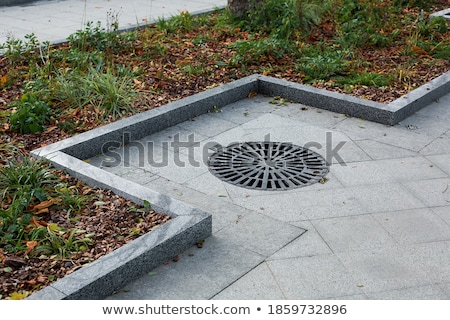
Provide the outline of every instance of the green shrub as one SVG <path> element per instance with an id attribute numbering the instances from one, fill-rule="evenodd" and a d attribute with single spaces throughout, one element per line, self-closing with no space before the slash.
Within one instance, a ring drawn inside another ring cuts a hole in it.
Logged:
<path id="1" fill-rule="evenodd" d="M 288 39 L 296 32 L 307 34 L 312 28 L 320 23 L 324 15 L 330 11 L 332 4 L 337 1 L 331 0 L 322 1 L 316 0 L 267 0 L 259 4 L 252 7 L 244 18 L 239 21 L 239 26 L 247 30 L 254 32 L 263 32 L 279 39 Z"/>
<path id="2" fill-rule="evenodd" d="M 50 120 L 51 110 L 48 104 L 40 100 L 34 94 L 23 94 L 19 100 L 12 104 L 12 107 L 16 108 L 15 112 L 11 114 L 10 119 L 11 129 L 24 134 L 31 133 L 38 133 L 45 130 L 45 124 Z"/>

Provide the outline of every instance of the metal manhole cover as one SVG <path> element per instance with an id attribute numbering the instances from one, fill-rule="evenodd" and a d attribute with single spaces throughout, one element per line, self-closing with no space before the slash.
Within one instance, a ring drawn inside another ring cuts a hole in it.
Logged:
<path id="1" fill-rule="evenodd" d="M 318 182 L 329 172 L 327 164 L 324 158 L 320 155 L 308 149 L 290 143 L 272 142 L 246 142 L 232 144 L 218 151 L 211 156 L 208 163 L 210 172 L 220 179 L 231 184 L 249 189 L 266 190 L 287 190 L 306 186 Z"/>

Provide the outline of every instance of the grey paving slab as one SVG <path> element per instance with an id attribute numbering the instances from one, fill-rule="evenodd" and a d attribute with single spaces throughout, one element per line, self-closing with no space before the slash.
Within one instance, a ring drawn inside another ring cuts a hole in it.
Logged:
<path id="1" fill-rule="evenodd" d="M 230 224 L 234 224 L 244 216 L 252 212 L 242 207 L 231 204 L 222 197 L 211 197 L 185 186 L 163 178 L 159 178 L 151 181 L 147 185 L 148 187 L 159 191 L 181 201 L 188 202 L 197 207 L 208 211 L 214 214 L 214 221 L 213 228 L 214 232 L 217 232 L 230 225 Z"/>
<path id="2" fill-rule="evenodd" d="M 450 206 L 445 206 L 443 207 L 433 207 L 432 209 L 434 213 L 435 213 L 443 220 L 449 225 L 450 225 Z"/>
<path id="3" fill-rule="evenodd" d="M 446 154 L 450 153 L 450 133 L 448 130 L 447 132 L 435 138 L 422 148 L 420 149 L 420 153 L 424 155 L 437 155 Z"/>
<path id="4" fill-rule="evenodd" d="M 450 227 L 437 215 L 430 209 L 425 208 L 419 209 L 373 214 L 373 216 L 389 233 L 398 243 L 409 244 L 428 242 L 443 241 L 450 240 Z"/>
<path id="5" fill-rule="evenodd" d="M 448 300 L 449 296 L 437 285 L 428 285 L 426 286 L 420 286 L 389 291 L 373 293 L 368 293 L 367 295 L 369 299 L 378 300 Z"/>
<path id="6" fill-rule="evenodd" d="M 450 154 L 443 154 L 441 155 L 427 156 L 427 160 L 428 158 L 432 163 L 445 172 L 450 175 Z"/>
<path id="7" fill-rule="evenodd" d="M 347 118 L 331 128 L 346 134 L 348 136 L 353 140 L 362 140 L 369 139 L 405 149 L 411 150 L 416 152 L 422 149 L 436 139 L 438 135 L 426 134 L 421 134 L 402 126 L 389 126 L 355 118 Z"/>
<path id="8" fill-rule="evenodd" d="M 450 241 L 444 241 L 430 242 L 402 247 L 402 252 L 407 252 L 405 257 L 409 265 L 413 265 L 420 266 L 427 274 L 428 284 L 441 283 L 446 283 L 450 282 L 450 268 L 448 267 L 450 264 Z M 397 254 L 401 254 L 398 251 Z"/>
<path id="9" fill-rule="evenodd" d="M 447 94 L 428 106 L 417 112 L 416 114 L 422 116 L 431 118 L 435 120 L 445 121 L 450 119 L 450 95 Z"/>
<path id="10" fill-rule="evenodd" d="M 447 177 L 447 174 L 438 168 L 432 165 L 430 161 L 423 157 L 410 157 L 406 158 L 392 159 L 370 161 L 363 161 L 349 164 L 346 166 L 335 166 L 333 171 L 337 178 L 346 186 L 377 184 L 389 182 L 398 182 L 419 181 L 427 179 L 434 179 Z"/>
<path id="11" fill-rule="evenodd" d="M 313 123 L 322 127 L 326 128 L 330 128 L 336 125 L 347 118 L 345 115 L 325 110 L 319 109 L 314 107 L 288 103 L 280 107 L 279 107 L 272 111 L 273 114 L 293 119 L 301 122 L 308 123 Z"/>
<path id="12" fill-rule="evenodd" d="M 288 224 L 264 215 L 253 213 L 244 216 L 239 219 L 233 224 L 228 227 L 221 230 L 217 234 L 225 238 L 230 239 L 230 245 L 237 245 L 253 251 L 265 256 L 269 256 L 282 248 L 287 244 L 300 237 L 306 230 Z"/>
<path id="13" fill-rule="evenodd" d="M 300 222 L 291 223 L 303 229 L 307 230 L 302 236 L 294 240 L 270 256 L 267 260 L 287 259 L 292 258 L 313 256 L 331 254 L 332 252 L 329 246 L 325 241 L 320 233 L 317 231 L 312 223 L 307 221 Z"/>
<path id="14" fill-rule="evenodd" d="M 372 184 L 368 183 L 367 185 L 362 185 L 350 188 L 356 198 L 365 209 L 365 213 L 387 212 L 407 209 L 422 208 L 426 205 L 409 191 L 400 183 L 388 183 Z"/>
<path id="15" fill-rule="evenodd" d="M 392 247 L 366 250 L 337 253 L 338 258 L 355 280 L 355 284 L 365 293 L 387 291 L 407 288 L 409 287 L 432 284 L 433 282 L 429 275 L 422 265 L 415 263 L 411 263 L 412 257 L 416 254 L 412 249 L 407 250 L 403 247 L 400 248 Z"/>
<path id="16" fill-rule="evenodd" d="M 286 297 L 281 289 L 267 263 L 262 263 L 238 280 L 240 281 L 235 282 L 216 295 L 213 299 L 224 300 L 281 300 L 286 299 Z"/>
<path id="17" fill-rule="evenodd" d="M 329 189 L 317 191 L 307 191 L 299 193 L 261 196 L 253 196 L 241 201 L 235 200 L 236 203 L 246 208 L 272 217 L 287 222 L 321 219 L 364 214 L 366 210 L 356 198 L 351 190 L 344 188 L 338 188 L 336 189 Z"/>
<path id="18" fill-rule="evenodd" d="M 206 114 L 197 117 L 185 122 L 181 123 L 179 126 L 184 129 L 189 131 L 198 133 L 198 134 L 210 137 L 213 137 L 236 126 L 236 123 L 229 121 L 221 119 L 213 118 L 210 114 Z"/>
<path id="19" fill-rule="evenodd" d="M 167 299 L 174 300 L 183 299 L 187 300 L 194 299 L 209 299 L 263 262 L 264 257 L 239 246 L 230 246 L 226 238 L 216 235 L 206 240 L 202 249 L 194 247 L 179 256 L 179 261 L 160 266 L 135 282 L 130 283 L 122 290 L 116 294 L 109 297 L 109 299 Z"/>
<path id="20" fill-rule="evenodd" d="M 438 285 L 441 289 L 442 291 L 446 293 L 449 298 L 450 296 L 450 282 L 448 283 L 442 283 Z"/>
<path id="21" fill-rule="evenodd" d="M 211 116 L 233 122 L 239 124 L 245 123 L 256 118 L 265 113 L 271 112 L 275 110 L 276 106 L 267 103 L 268 98 L 261 95 L 256 96 L 251 98 L 245 99 L 219 109 L 215 112 L 210 113 Z"/>
<path id="22" fill-rule="evenodd" d="M 337 257 L 333 255 L 320 255 L 322 256 L 303 257 L 279 260 L 270 260 L 268 264 L 281 289 L 285 294 L 287 298 L 292 300 L 311 299 L 328 299 L 336 297 L 355 295 L 363 293 L 352 276 L 345 268 Z"/>
<path id="23" fill-rule="evenodd" d="M 397 146 L 395 146 L 381 142 L 373 140 L 368 139 L 364 140 L 360 140 L 354 141 L 363 151 L 367 153 L 370 158 L 374 160 L 388 159 L 397 158 L 411 157 L 418 156 L 419 153 Z"/>
<path id="24" fill-rule="evenodd" d="M 405 187 L 419 199 L 427 206 L 431 207 L 438 206 L 445 206 L 449 204 L 450 200 L 450 178 L 442 178 L 438 179 L 429 179 L 418 181 L 407 182 L 403 183 Z"/>
<path id="25" fill-rule="evenodd" d="M 346 217 L 339 218 L 315 220 L 312 223 L 317 231 L 333 251 L 334 252 L 341 252 L 374 248 L 393 245 L 395 242 L 386 230 L 370 215 L 362 215 L 358 216 Z"/>

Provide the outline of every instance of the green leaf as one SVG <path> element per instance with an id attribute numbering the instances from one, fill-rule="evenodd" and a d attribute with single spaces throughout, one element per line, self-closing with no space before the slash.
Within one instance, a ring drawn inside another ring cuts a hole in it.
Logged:
<path id="1" fill-rule="evenodd" d="M 145 210 L 148 211 L 151 209 L 151 204 L 148 200 L 144 200 L 143 202 Z"/>

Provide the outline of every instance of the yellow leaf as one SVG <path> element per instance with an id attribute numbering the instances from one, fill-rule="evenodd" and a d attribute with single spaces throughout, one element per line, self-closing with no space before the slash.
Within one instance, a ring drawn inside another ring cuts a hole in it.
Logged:
<path id="1" fill-rule="evenodd" d="M 15 292 L 11 293 L 9 297 L 6 299 L 11 300 L 22 300 L 26 298 L 29 294 L 29 292 L 25 291 L 18 291 L 20 292 Z"/>

